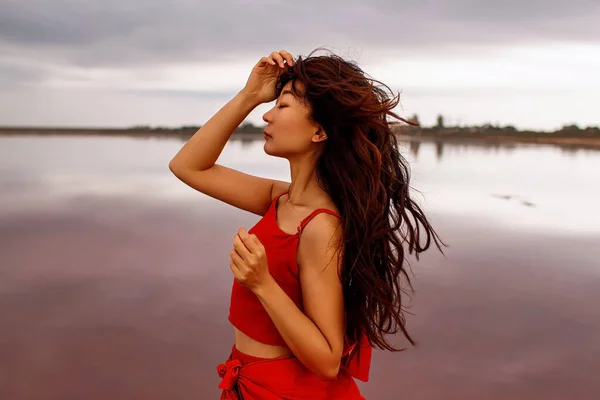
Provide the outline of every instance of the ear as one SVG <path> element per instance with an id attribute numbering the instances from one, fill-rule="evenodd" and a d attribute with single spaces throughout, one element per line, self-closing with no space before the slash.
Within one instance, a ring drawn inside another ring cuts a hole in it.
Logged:
<path id="1" fill-rule="evenodd" d="M 313 143 L 319 143 L 325 141 L 328 137 L 326 133 L 322 127 L 319 127 L 318 131 L 313 135 L 312 139 L 311 139 Z"/>

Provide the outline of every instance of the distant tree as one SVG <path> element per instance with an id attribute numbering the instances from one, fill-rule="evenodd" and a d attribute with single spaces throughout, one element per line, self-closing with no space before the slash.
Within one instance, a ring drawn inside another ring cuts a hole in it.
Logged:
<path id="1" fill-rule="evenodd" d="M 246 121 L 245 121 L 235 129 L 235 132 L 240 133 L 258 133 L 262 132 L 264 128 L 259 126 L 256 126 L 250 122 Z"/>
<path id="2" fill-rule="evenodd" d="M 149 125 L 136 125 L 129 129 L 136 130 L 142 130 L 147 131 L 145 130 L 150 130 L 153 128 Z"/>
<path id="3" fill-rule="evenodd" d="M 420 123 L 419 118 L 417 114 L 413 114 L 409 119 L 410 122 L 414 123 L 419 126 L 420 126 Z"/>
<path id="4" fill-rule="evenodd" d="M 194 125 L 185 125 L 180 127 L 179 126 L 178 130 L 183 131 L 196 131 L 200 129 L 201 127 L 202 126 Z"/>
<path id="5" fill-rule="evenodd" d="M 586 129 L 586 130 L 597 133 L 598 132 L 600 131 L 600 127 L 596 126 L 588 126 Z"/>
<path id="6" fill-rule="evenodd" d="M 437 117 L 437 123 L 436 127 L 439 128 L 443 128 L 444 126 L 444 118 L 440 113 Z"/>

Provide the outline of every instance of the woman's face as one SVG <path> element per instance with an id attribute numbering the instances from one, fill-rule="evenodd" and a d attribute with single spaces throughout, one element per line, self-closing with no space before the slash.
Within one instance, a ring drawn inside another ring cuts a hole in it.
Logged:
<path id="1" fill-rule="evenodd" d="M 265 141 L 264 149 L 267 154 L 278 157 L 289 158 L 301 155 L 314 150 L 315 144 L 323 141 L 326 137 L 323 132 L 319 129 L 319 125 L 310 119 L 310 107 L 301 99 L 296 98 L 291 92 L 292 82 L 288 82 L 282 90 L 273 108 L 263 115 L 263 119 L 267 124 L 265 131 Z"/>

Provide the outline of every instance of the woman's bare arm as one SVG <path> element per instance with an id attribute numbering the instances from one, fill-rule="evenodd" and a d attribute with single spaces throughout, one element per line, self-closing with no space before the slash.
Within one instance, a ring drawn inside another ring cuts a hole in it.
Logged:
<path id="1" fill-rule="evenodd" d="M 182 181 L 194 189 L 239 208 L 263 216 L 274 197 L 286 191 L 290 183 L 250 175 L 215 164 L 218 158 L 233 132 L 258 104 L 275 100 L 275 83 L 280 72 L 284 67 L 284 60 L 289 64 L 294 62 L 292 56 L 284 51 L 271 53 L 268 57 L 262 57 L 252 70 L 245 87 L 196 132 L 169 163 L 170 170 Z"/>
<path id="2" fill-rule="evenodd" d="M 266 284 L 258 288 L 255 292 L 290 349 L 300 361 L 322 379 L 333 379 L 338 375 L 344 344 L 344 312 L 343 291 L 338 273 L 342 259 L 336 247 L 341 235 L 338 218 L 321 213 L 303 231 L 298 251 L 298 261 L 300 265 L 300 278 L 304 305 L 304 313 L 299 309 L 289 297 L 273 279 L 269 279 Z"/>
<path id="3" fill-rule="evenodd" d="M 244 210 L 263 216 L 270 204 L 273 197 L 286 191 L 290 183 L 254 176 L 216 164 L 217 160 L 230 137 L 235 129 L 257 105 L 252 97 L 240 92 L 220 110 L 203 126 L 197 131 L 175 156 L 168 165 L 174 175 L 189 186 L 207 195 Z"/>

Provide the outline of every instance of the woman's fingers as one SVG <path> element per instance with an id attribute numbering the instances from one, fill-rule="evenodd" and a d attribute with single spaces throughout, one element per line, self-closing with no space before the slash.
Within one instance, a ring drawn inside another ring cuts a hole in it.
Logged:
<path id="1" fill-rule="evenodd" d="M 247 258 L 250 254 L 250 252 L 240 237 L 237 233 L 234 238 L 234 242 L 233 243 L 235 251 L 241 256 L 245 258 Z"/>
<path id="2" fill-rule="evenodd" d="M 229 267 L 230 265 L 230 270 L 231 270 L 233 275 L 236 280 L 241 283 L 241 273 L 239 267 L 232 261 L 231 260 Z"/>
<path id="3" fill-rule="evenodd" d="M 275 61 L 269 56 L 265 56 L 267 57 L 262 57 L 259 61 L 257 65 L 260 66 L 266 64 L 272 65 L 275 66 L 277 65 Z"/>
<path id="4" fill-rule="evenodd" d="M 244 261 L 237 251 L 235 249 L 230 252 L 230 258 L 232 263 L 239 269 L 243 266 L 244 262 Z"/>
<path id="5" fill-rule="evenodd" d="M 284 59 L 281 54 L 277 53 L 279 52 L 274 52 L 272 53 L 271 54 L 271 58 L 276 61 L 278 65 L 282 68 L 284 68 Z"/>
<path id="6" fill-rule="evenodd" d="M 293 66 L 294 62 L 293 57 L 290 53 L 285 50 L 280 50 L 279 54 L 283 57 L 284 57 L 287 62 L 288 66 Z"/>
<path id="7" fill-rule="evenodd" d="M 261 67 L 267 65 L 276 65 L 276 63 L 269 57 L 263 57 L 261 58 L 260 58 L 256 65 L 256 67 Z"/>
<path id="8" fill-rule="evenodd" d="M 277 65 L 283 69 L 285 65 L 284 62 L 286 62 L 288 66 L 293 66 L 294 64 L 293 56 L 288 52 L 284 50 L 280 50 L 279 52 L 272 52 L 269 56 L 260 58 L 259 65 L 265 64 L 273 65 L 273 66 Z"/>

